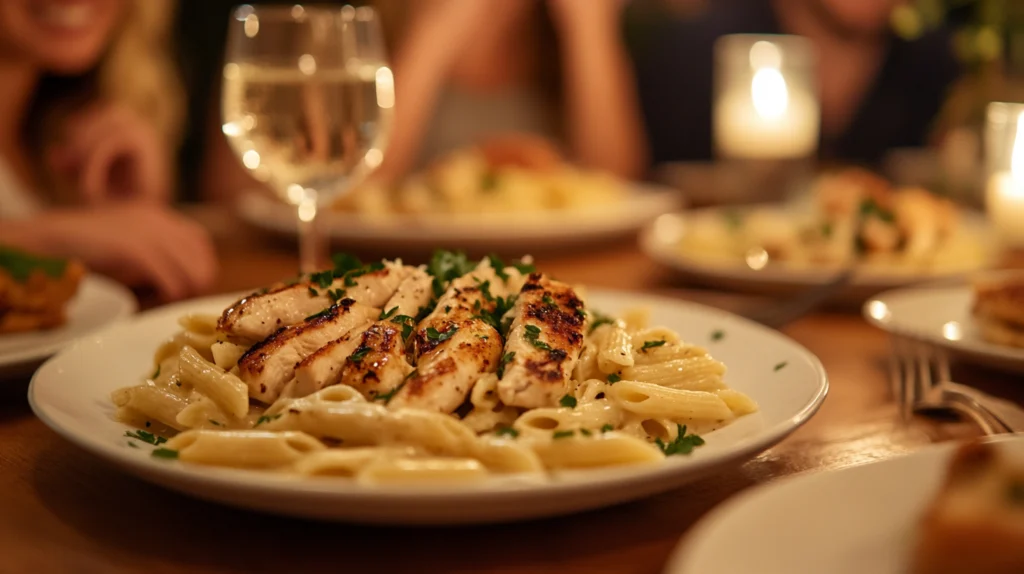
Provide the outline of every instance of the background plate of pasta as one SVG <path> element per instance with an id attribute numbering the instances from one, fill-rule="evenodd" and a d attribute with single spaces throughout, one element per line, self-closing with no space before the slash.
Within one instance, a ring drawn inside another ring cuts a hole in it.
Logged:
<path id="1" fill-rule="evenodd" d="M 37 415 L 64 437 L 144 478 L 202 498 L 284 514 L 332 519 L 392 523 L 445 523 L 501 521 L 566 513 L 627 501 L 671 489 L 768 448 L 809 419 L 824 400 L 828 381 L 817 358 L 780 334 L 724 312 L 672 299 L 591 289 L 558 281 L 523 260 L 508 264 L 493 256 L 474 261 L 459 253 L 437 252 L 427 265 L 413 266 L 394 259 L 365 264 L 350 256 L 336 256 L 334 268 L 236 297 L 215 297 L 159 308 L 74 345 L 43 366 L 34 377 L 28 396 Z"/>

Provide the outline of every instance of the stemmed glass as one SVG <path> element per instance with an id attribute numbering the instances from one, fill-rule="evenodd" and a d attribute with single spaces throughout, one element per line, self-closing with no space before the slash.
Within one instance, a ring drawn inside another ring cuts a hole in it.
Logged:
<path id="1" fill-rule="evenodd" d="M 222 87 L 222 129 L 236 155 L 252 175 L 297 209 L 301 272 L 315 271 L 327 246 L 315 223 L 318 210 L 346 192 L 383 161 L 394 105 L 394 84 L 376 12 L 368 7 L 315 8 L 301 5 L 277 6 L 239 6 L 230 20 Z"/>

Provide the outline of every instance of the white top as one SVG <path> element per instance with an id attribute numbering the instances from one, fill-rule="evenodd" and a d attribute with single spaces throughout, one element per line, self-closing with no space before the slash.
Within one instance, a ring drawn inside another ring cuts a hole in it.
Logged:
<path id="1" fill-rule="evenodd" d="M 30 192 L 10 169 L 4 159 L 0 156 L 0 220 L 9 219 L 27 219 L 43 210 L 43 204 L 36 198 Z"/>

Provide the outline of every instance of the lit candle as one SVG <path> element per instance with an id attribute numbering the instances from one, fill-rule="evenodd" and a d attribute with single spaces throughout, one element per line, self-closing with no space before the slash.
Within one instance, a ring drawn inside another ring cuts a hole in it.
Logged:
<path id="1" fill-rule="evenodd" d="M 722 38 L 716 48 L 716 97 L 713 116 L 716 152 L 721 156 L 732 158 L 763 159 L 805 158 L 813 155 L 817 149 L 820 126 L 820 111 L 815 88 L 812 51 L 808 41 L 798 37 L 734 35 Z"/>
<path id="2" fill-rule="evenodd" d="M 999 236 L 1008 244 L 1016 246 L 1024 245 L 1024 110 L 1016 114 L 1015 132 L 1009 152 L 1009 169 L 993 169 L 989 176 L 986 192 L 986 205 L 989 218 Z M 989 154 L 998 155 L 999 150 L 990 150 Z"/>

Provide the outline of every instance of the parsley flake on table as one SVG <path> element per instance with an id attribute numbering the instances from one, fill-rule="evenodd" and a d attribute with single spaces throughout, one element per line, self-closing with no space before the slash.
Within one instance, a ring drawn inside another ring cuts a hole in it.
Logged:
<path id="1" fill-rule="evenodd" d="M 784 368 L 788 365 L 788 361 L 783 361 L 781 362 L 776 364 L 772 370 L 776 372 Z"/>
<path id="2" fill-rule="evenodd" d="M 137 431 L 126 431 L 125 436 L 142 441 L 155 446 L 165 443 L 168 439 L 143 430 L 139 430 Z"/>
<path id="3" fill-rule="evenodd" d="M 151 456 L 155 458 L 173 459 L 177 459 L 179 456 L 179 451 L 171 449 L 163 448 L 158 448 L 152 451 Z"/>
<path id="4" fill-rule="evenodd" d="M 562 407 L 573 408 L 577 406 L 578 402 L 576 398 L 570 395 L 563 395 L 559 401 L 559 403 Z"/>
<path id="5" fill-rule="evenodd" d="M 683 455 L 687 455 L 691 454 L 694 448 L 706 443 L 699 435 L 694 434 L 686 435 L 687 426 L 677 424 L 677 436 L 672 442 L 668 443 L 663 442 L 660 438 L 655 439 L 656 444 L 666 456 L 670 456 L 679 454 Z"/>
<path id="6" fill-rule="evenodd" d="M 512 438 L 517 438 L 519 435 L 519 431 L 512 427 L 504 426 L 506 427 L 498 427 L 494 432 L 495 435 L 500 436 L 508 436 Z"/>
<path id="7" fill-rule="evenodd" d="M 573 430 L 565 430 L 563 431 L 553 431 L 552 438 L 556 440 L 571 437 L 575 434 Z"/>
<path id="8" fill-rule="evenodd" d="M 640 350 L 640 352 L 646 353 L 648 349 L 660 347 L 666 345 L 666 340 L 658 340 L 656 341 L 645 341 Z"/>
<path id="9" fill-rule="evenodd" d="M 271 415 L 263 415 L 258 418 L 254 426 L 259 426 L 265 423 L 270 422 L 276 420 L 282 416 L 281 413 Z"/>

